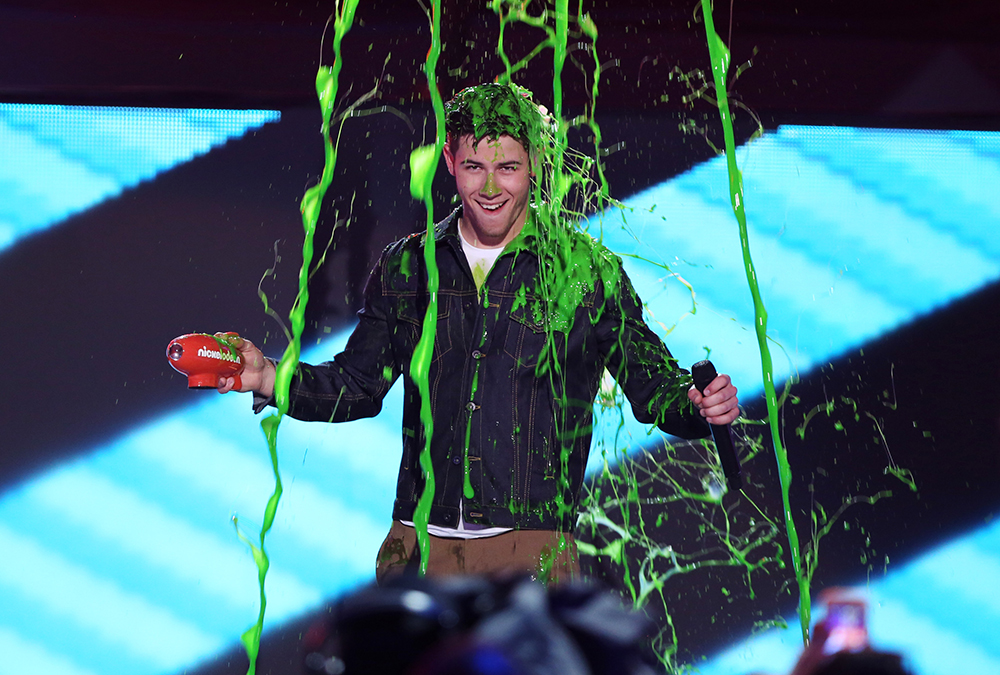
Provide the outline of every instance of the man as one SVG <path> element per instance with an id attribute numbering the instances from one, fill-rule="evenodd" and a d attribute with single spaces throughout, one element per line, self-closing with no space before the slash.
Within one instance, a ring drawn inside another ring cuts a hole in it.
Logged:
<path id="1" fill-rule="evenodd" d="M 433 430 L 430 448 L 436 486 L 428 526 L 431 537 L 428 574 L 530 572 L 555 581 L 580 574 L 572 533 L 589 447 L 593 403 L 606 368 L 616 378 L 640 420 L 687 439 L 708 436 L 710 424 L 728 424 L 738 416 L 736 389 L 725 374 L 713 380 L 702 397 L 643 319 L 641 306 L 618 259 L 590 237 L 552 216 L 539 198 L 530 206 L 536 170 L 544 164 L 540 146 L 547 122 L 524 90 L 511 85 L 485 84 L 463 90 L 446 106 L 448 137 L 443 154 L 463 205 L 435 227 L 435 261 L 441 278 L 435 342 L 428 375 Z M 297 419 L 339 422 L 378 414 L 382 398 L 399 375 L 405 374 L 402 456 L 392 526 L 378 556 L 378 579 L 413 567 L 419 559 L 412 520 L 425 483 L 418 460 L 425 443 L 418 388 L 407 374 L 428 305 L 425 234 L 414 234 L 385 248 L 368 281 L 358 325 L 343 352 L 320 366 L 302 365 L 291 385 L 289 414 Z M 246 362 L 241 391 L 255 391 L 255 409 L 261 410 L 273 394 L 275 367 L 248 341 L 239 341 Z M 220 380 L 219 392 L 232 390 L 232 378 Z"/>

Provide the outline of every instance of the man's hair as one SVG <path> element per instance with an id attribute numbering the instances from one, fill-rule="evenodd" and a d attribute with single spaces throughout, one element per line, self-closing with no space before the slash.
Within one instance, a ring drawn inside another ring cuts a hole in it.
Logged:
<path id="1" fill-rule="evenodd" d="M 462 89 L 445 105 L 446 127 L 450 140 L 454 143 L 464 136 L 471 135 L 476 143 L 484 138 L 497 139 L 503 135 L 511 136 L 520 142 L 528 151 L 539 148 L 547 131 L 548 123 L 544 111 L 532 101 L 532 94 L 529 90 L 514 84 L 486 83 Z"/>

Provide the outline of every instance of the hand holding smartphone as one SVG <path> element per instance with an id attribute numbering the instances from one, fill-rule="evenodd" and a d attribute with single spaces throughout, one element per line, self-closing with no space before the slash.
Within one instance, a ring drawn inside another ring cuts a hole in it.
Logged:
<path id="1" fill-rule="evenodd" d="M 852 597 L 839 590 L 832 589 L 820 599 L 826 604 L 826 615 L 821 621 L 829 634 L 822 649 L 825 654 L 831 654 L 842 651 L 861 651 L 869 646 L 866 622 L 866 602 Z"/>

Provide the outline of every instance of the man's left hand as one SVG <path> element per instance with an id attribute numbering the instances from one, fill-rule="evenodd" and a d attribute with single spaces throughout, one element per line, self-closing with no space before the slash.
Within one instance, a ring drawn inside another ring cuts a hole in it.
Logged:
<path id="1" fill-rule="evenodd" d="M 700 410 L 700 414 L 712 425 L 726 425 L 734 421 L 739 415 L 737 391 L 729 376 L 725 374 L 720 374 L 705 388 L 704 395 L 693 386 L 689 390 L 688 395 L 693 404 Z"/>

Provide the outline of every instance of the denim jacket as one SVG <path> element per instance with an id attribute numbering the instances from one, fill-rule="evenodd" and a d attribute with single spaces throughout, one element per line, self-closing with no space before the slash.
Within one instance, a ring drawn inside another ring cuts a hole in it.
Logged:
<path id="1" fill-rule="evenodd" d="M 435 257 L 440 276 L 436 335 L 428 375 L 433 429 L 430 450 L 436 487 L 429 522 L 450 528 L 458 525 L 460 503 L 466 522 L 499 527 L 572 531 L 590 445 L 592 409 L 606 367 L 617 380 L 640 422 L 657 424 L 665 432 L 689 439 L 708 436 L 709 426 L 693 409 L 685 394 L 691 379 L 642 319 L 641 305 L 618 259 L 587 235 L 572 229 L 575 244 L 598 256 L 614 271 L 611 282 L 594 281 L 575 292 L 571 323 L 558 326 L 539 295 L 540 239 L 531 221 L 498 258 L 479 292 L 457 235 L 458 210 L 435 227 Z M 425 484 L 418 459 L 426 441 L 420 417 L 420 395 L 408 371 L 429 302 L 424 251 L 425 234 L 414 234 L 387 247 L 369 276 L 359 322 L 344 351 L 321 365 L 302 364 L 291 384 L 289 414 L 297 419 L 338 422 L 377 415 L 382 399 L 398 376 L 404 375 L 403 446 L 393 518 L 410 521 Z"/>

